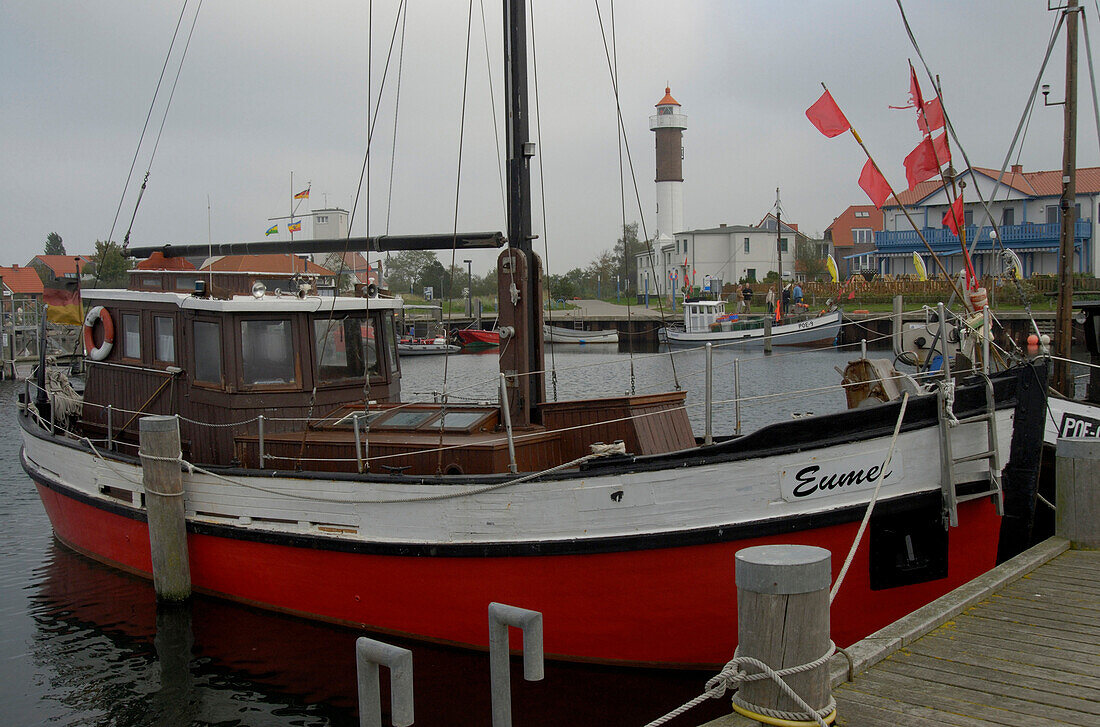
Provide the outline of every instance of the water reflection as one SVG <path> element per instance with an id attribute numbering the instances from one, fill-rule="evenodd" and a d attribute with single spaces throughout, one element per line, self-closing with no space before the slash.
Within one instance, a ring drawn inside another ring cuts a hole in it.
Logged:
<path id="1" fill-rule="evenodd" d="M 41 699 L 54 704 L 49 722 L 118 725 L 356 725 L 354 641 L 362 632 L 323 625 L 200 596 L 184 607 L 157 608 L 151 583 L 110 569 L 54 543 L 49 546 L 31 600 L 30 615 L 36 625 L 31 659 L 43 678 Z M 642 725 L 699 693 L 708 675 L 703 673 L 636 670 L 548 663 L 543 682 L 524 682 L 521 663 L 513 660 L 513 708 L 515 725 Z M 414 643 L 381 634 L 372 637 L 412 649 L 414 657 L 416 725 L 488 725 L 491 717 L 488 659 L 486 654 Z M 729 709 L 716 701 L 671 724 L 696 725 Z M 388 705 L 388 677 L 383 669 L 383 705 Z"/>

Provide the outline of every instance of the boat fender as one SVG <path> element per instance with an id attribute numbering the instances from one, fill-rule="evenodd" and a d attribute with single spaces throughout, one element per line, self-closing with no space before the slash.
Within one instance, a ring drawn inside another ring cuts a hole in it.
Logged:
<path id="1" fill-rule="evenodd" d="M 113 321 L 108 311 L 102 306 L 94 306 L 88 312 L 84 321 L 83 338 L 88 357 L 93 360 L 100 361 L 106 358 L 112 349 L 115 336 Z M 103 327 L 103 342 L 95 347 L 93 333 L 94 326 L 97 321 L 101 322 Z"/>

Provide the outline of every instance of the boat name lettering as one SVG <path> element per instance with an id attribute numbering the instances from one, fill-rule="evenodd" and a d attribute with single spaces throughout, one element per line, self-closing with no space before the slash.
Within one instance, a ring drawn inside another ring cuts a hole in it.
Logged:
<path id="1" fill-rule="evenodd" d="M 870 488 L 880 481 L 890 480 L 890 484 L 895 484 L 897 480 L 895 473 L 904 471 L 900 461 L 900 454 L 896 451 L 889 470 L 882 473 L 887 452 L 877 452 L 830 460 L 794 465 L 780 471 L 780 483 L 783 499 L 790 502 L 819 497 L 826 497 L 838 492 Z"/>
<path id="2" fill-rule="evenodd" d="M 1100 420 L 1079 415 L 1064 413 L 1059 428 L 1059 437 L 1064 437 L 1068 438 L 1075 437 L 1083 437 L 1100 438 Z"/>
<path id="3" fill-rule="evenodd" d="M 804 321 L 798 323 L 798 327 L 800 330 L 803 329 L 811 328 L 815 325 L 813 321 Z"/>

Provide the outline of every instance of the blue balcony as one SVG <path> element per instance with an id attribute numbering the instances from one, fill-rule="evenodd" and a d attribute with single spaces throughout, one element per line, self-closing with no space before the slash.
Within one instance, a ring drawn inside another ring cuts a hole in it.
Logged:
<path id="1" fill-rule="evenodd" d="M 1027 223 L 1000 227 L 1001 242 L 1004 246 L 1019 252 L 1026 251 L 1053 251 L 1058 249 L 1060 233 L 1060 224 L 1042 224 Z M 876 251 L 883 255 L 907 254 L 914 251 L 925 252 L 925 248 L 915 230 L 875 232 Z M 921 231 L 934 252 L 950 254 L 959 250 L 959 238 L 945 228 L 925 228 Z M 992 251 L 991 226 L 966 226 L 965 231 L 968 247 L 978 235 L 979 240 L 977 249 L 979 253 Z M 1092 235 L 1092 220 L 1075 220 L 1075 247 L 1087 247 Z"/>

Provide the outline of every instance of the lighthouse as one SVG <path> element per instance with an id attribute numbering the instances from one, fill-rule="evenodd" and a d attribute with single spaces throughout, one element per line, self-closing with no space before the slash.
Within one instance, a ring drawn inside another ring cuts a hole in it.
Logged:
<path id="1" fill-rule="evenodd" d="M 680 104 L 670 95 L 670 87 L 666 87 L 664 96 L 656 105 L 656 114 L 650 117 L 650 128 L 655 133 L 656 159 L 656 193 L 657 207 L 655 240 L 672 240 L 676 232 L 683 229 L 682 186 L 683 182 L 682 169 L 683 154 L 682 137 L 687 118 L 681 111 Z"/>

